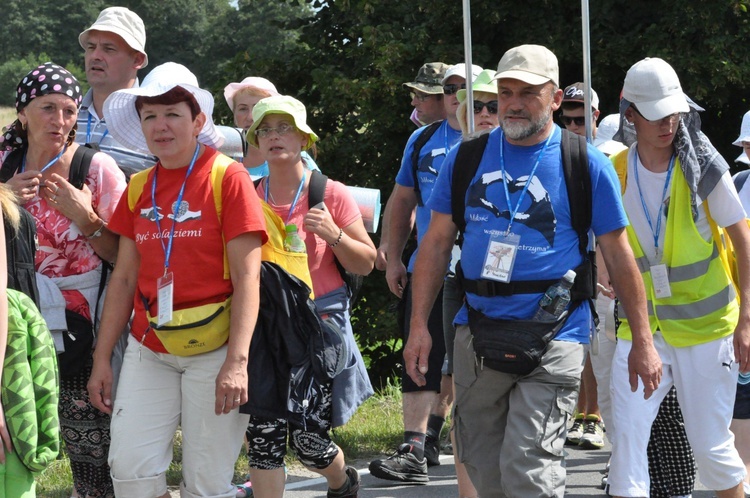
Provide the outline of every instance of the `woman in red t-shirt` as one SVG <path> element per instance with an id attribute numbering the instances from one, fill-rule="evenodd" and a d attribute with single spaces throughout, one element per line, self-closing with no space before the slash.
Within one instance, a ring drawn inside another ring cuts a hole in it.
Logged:
<path id="1" fill-rule="evenodd" d="M 183 495 L 233 498 L 235 491 L 231 484 L 234 466 L 248 418 L 237 409 L 247 401 L 247 358 L 259 306 L 260 249 L 266 238 L 264 218 L 250 179 L 243 167 L 214 150 L 222 142 L 211 120 L 213 99 L 210 93 L 199 88 L 194 75 L 182 65 L 167 63 L 152 70 L 141 87 L 113 93 L 104 104 L 110 133 L 129 149 L 152 152 L 159 160 L 155 167 L 134 175 L 108 227 L 121 235 L 118 259 L 110 282 L 88 390 L 95 407 L 112 415 L 112 441 L 109 456 L 116 496 L 168 496 L 165 474 L 172 459 L 172 438 L 179 424 L 182 430 Z M 174 326 L 187 309 L 223 304 L 231 296 L 231 314 L 195 316 L 209 321 L 208 331 L 200 336 L 189 326 L 190 339 L 176 349 L 166 341 L 178 331 L 166 332 L 164 326 Z M 131 333 L 113 406 L 110 360 L 115 341 L 135 308 Z M 214 198 L 212 172 L 227 164 L 221 185 L 220 202 Z M 198 354 L 191 353 L 219 337 L 219 343 Z"/>

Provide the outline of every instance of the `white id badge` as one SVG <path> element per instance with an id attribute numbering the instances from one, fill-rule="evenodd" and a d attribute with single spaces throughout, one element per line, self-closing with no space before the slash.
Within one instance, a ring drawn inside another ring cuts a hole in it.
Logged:
<path id="1" fill-rule="evenodd" d="M 510 280 L 520 240 L 520 236 L 513 234 L 491 236 L 481 275 L 482 278 L 508 283 Z"/>
<path id="2" fill-rule="evenodd" d="M 666 298 L 671 297 L 671 291 L 666 264 L 658 264 L 650 268 L 655 295 L 658 298 Z"/>
<path id="3" fill-rule="evenodd" d="M 173 274 L 170 272 L 157 280 L 157 284 L 158 298 L 157 297 L 158 310 L 157 325 L 160 326 L 172 321 L 173 301 Z"/>

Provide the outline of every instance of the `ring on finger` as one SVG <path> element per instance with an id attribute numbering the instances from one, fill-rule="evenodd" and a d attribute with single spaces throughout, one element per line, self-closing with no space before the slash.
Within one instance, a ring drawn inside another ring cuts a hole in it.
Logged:
<path id="1" fill-rule="evenodd" d="M 52 194 L 51 199 L 54 202 L 56 202 L 56 194 Z"/>

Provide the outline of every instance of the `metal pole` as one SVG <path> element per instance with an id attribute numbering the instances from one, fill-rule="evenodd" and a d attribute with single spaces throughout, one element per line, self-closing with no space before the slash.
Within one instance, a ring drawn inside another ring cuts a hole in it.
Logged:
<path id="1" fill-rule="evenodd" d="M 472 59 L 471 24 L 470 4 L 470 0 L 463 0 L 463 17 L 464 39 L 464 50 L 465 54 L 464 58 L 466 67 L 466 108 L 468 132 L 473 134 L 474 130 L 473 94 L 472 81 L 473 81 L 472 66 L 473 66 Z"/>
<path id="2" fill-rule="evenodd" d="M 593 131 L 591 104 L 591 72 L 590 49 L 589 4 L 587 0 L 581 0 L 582 10 L 582 33 L 584 84 L 584 98 L 585 120 L 586 137 L 589 143 L 593 143 L 592 131 Z"/>

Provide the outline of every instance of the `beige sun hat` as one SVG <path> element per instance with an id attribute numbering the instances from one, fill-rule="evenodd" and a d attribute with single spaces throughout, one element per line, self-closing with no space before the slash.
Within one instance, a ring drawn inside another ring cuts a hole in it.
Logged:
<path id="1" fill-rule="evenodd" d="M 89 31 L 98 31 L 111 32 L 121 37 L 128 46 L 144 55 L 145 59 L 142 68 L 145 68 L 148 64 L 148 57 L 145 51 L 146 35 L 144 24 L 141 18 L 134 12 L 124 7 L 110 7 L 101 11 L 97 19 L 93 25 L 79 34 L 79 43 L 85 50 L 88 37 Z"/>

